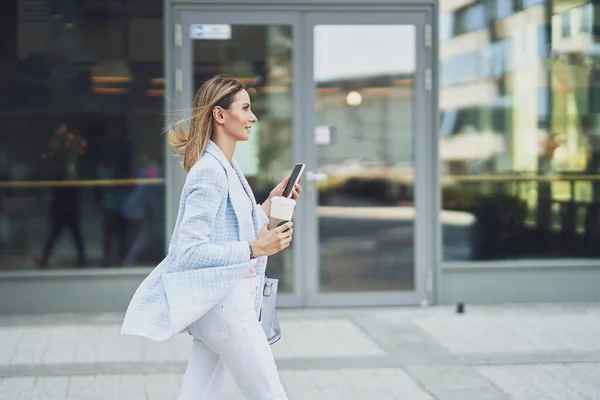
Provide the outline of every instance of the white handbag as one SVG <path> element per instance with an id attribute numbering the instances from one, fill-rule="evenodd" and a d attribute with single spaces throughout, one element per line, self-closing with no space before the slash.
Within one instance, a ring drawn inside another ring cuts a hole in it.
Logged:
<path id="1" fill-rule="evenodd" d="M 267 338 L 269 344 L 271 345 L 277 342 L 281 337 L 281 331 L 276 311 L 276 302 L 278 287 L 278 279 L 274 279 L 265 277 L 265 283 L 263 289 L 263 297 L 262 306 L 260 311 L 259 320 Z"/>

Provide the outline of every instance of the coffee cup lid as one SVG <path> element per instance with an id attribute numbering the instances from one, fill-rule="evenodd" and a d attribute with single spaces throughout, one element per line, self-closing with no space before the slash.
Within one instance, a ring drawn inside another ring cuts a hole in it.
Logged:
<path id="1" fill-rule="evenodd" d="M 296 201 L 292 199 L 281 196 L 275 196 L 271 198 L 271 200 L 272 202 L 276 200 L 278 202 L 286 204 L 296 204 Z"/>

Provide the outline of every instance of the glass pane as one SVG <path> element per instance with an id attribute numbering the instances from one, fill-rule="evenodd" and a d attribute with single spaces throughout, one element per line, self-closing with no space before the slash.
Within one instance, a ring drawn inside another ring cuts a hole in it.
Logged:
<path id="1" fill-rule="evenodd" d="M 318 171 L 328 177 L 319 183 L 319 197 L 318 204 L 320 259 L 319 287 L 321 292 L 403 290 L 414 290 L 414 204 L 413 103 L 415 64 L 415 27 L 410 25 L 322 25 L 314 27 L 314 63 L 317 125 L 314 138 L 318 149 Z M 395 46 L 374 46 L 383 38 Z"/>
<path id="2" fill-rule="evenodd" d="M 272 189 L 292 168 L 292 31 L 291 26 L 259 25 L 212 26 L 213 32 L 226 32 L 220 39 L 193 40 L 194 79 L 195 93 L 206 79 L 218 74 L 229 74 L 234 76 L 245 84 L 251 97 L 253 111 L 259 121 L 254 125 L 250 141 L 237 144 L 235 159 L 242 169 L 251 186 L 259 204 L 265 200 Z M 291 292 L 293 288 L 293 259 L 294 243 L 290 248 L 269 258 L 268 273 L 270 277 L 279 279 L 280 291 Z M 192 25 L 190 34 L 194 34 Z"/>
<path id="3" fill-rule="evenodd" d="M 164 256 L 164 149 L 162 136 L 164 105 L 163 53 L 162 42 L 163 9 L 161 0 L 142 2 L 131 0 L 119 2 L 44 2 L 32 4 L 12 1 L 1 11 L 0 24 L 0 269 L 62 268 L 71 267 L 126 267 L 140 265 L 156 265 Z"/>
<path id="4" fill-rule="evenodd" d="M 440 156 L 443 167 L 443 209 L 441 215 L 445 261 L 478 261 L 565 258 L 596 258 L 600 256 L 600 105 L 598 95 L 600 56 L 593 46 L 585 45 L 598 41 L 591 24 L 597 3 L 587 1 L 553 2 L 550 13 L 547 2 L 526 0 L 520 2 L 535 18 L 513 24 L 508 16 L 516 12 L 511 7 L 487 25 L 493 31 L 479 33 L 493 38 L 492 42 L 472 42 L 468 37 L 457 34 L 440 44 L 440 54 L 452 54 L 441 62 L 443 80 L 440 89 Z M 467 57 L 481 57 L 484 62 L 471 64 L 475 71 L 464 68 Z M 497 2 L 503 7 L 511 2 Z"/>

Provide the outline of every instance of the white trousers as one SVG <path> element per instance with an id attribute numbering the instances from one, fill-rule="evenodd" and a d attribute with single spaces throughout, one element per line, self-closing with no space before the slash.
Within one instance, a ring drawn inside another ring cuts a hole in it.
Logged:
<path id="1" fill-rule="evenodd" d="M 258 292 L 258 278 L 244 278 L 225 299 L 188 328 L 193 338 L 191 353 L 183 380 L 179 400 L 213 400 L 220 399 L 224 383 L 230 373 L 246 400 L 288 400 L 280 381 L 272 352 L 255 312 L 254 307 Z"/>

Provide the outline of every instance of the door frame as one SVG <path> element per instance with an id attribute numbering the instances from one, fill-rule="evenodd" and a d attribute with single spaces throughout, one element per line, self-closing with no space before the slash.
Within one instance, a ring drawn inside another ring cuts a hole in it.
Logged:
<path id="1" fill-rule="evenodd" d="M 283 24 L 291 26 L 294 45 L 292 49 L 294 82 L 300 82 L 293 90 L 293 111 L 292 124 L 293 162 L 303 162 L 311 157 L 309 141 L 313 115 L 309 106 L 314 103 L 314 87 L 301 82 L 312 82 L 313 58 L 311 21 L 322 21 L 327 24 L 350 15 L 380 24 L 403 24 L 406 16 L 394 21 L 390 19 L 405 15 L 417 15 L 430 27 L 431 45 L 429 49 L 424 48 L 424 34 L 417 29 L 417 57 L 423 57 L 431 73 L 431 88 L 437 88 L 437 65 L 432 61 L 437 59 L 437 45 L 435 23 L 436 7 L 430 2 L 414 5 L 382 4 L 364 5 L 318 4 L 240 5 L 234 2 L 223 12 L 223 4 L 192 2 L 171 3 L 167 0 L 165 20 L 165 72 L 167 88 L 166 110 L 167 124 L 173 124 L 184 110 L 189 110 L 194 85 L 186 84 L 192 80 L 191 59 L 191 41 L 184 24 L 200 23 L 199 14 L 208 15 L 207 22 L 212 23 L 256 25 Z M 430 166 L 416 173 L 420 184 L 415 200 L 420 199 L 418 217 L 419 224 L 415 224 L 415 292 L 399 292 L 317 293 L 318 263 L 318 246 L 312 233 L 317 231 L 314 199 L 299 202 L 295 216 L 296 234 L 293 257 L 293 293 L 280 293 L 278 303 L 280 307 L 325 306 L 370 306 L 401 305 L 435 302 L 440 255 L 440 233 L 438 217 L 439 201 L 437 143 L 437 90 L 431 90 L 414 106 L 413 115 L 431 115 L 423 123 L 422 134 L 414 133 L 414 145 L 421 144 L 414 152 L 415 162 Z M 185 176 L 178 159 L 173 158 L 165 140 L 165 157 L 167 169 L 166 234 L 167 242 L 172 233 Z M 417 81 L 423 83 L 423 71 L 416 70 Z M 313 166 L 315 160 L 309 160 L 308 165 Z"/>
<path id="2" fill-rule="evenodd" d="M 174 72 L 176 79 L 175 102 L 180 110 L 189 109 L 193 93 L 193 69 L 192 64 L 193 58 L 191 45 L 194 39 L 190 39 L 188 28 L 191 24 L 202 23 L 205 18 L 207 23 L 214 24 L 247 25 L 286 25 L 291 27 L 294 44 L 292 48 L 292 74 L 294 82 L 300 82 L 300 69 L 297 65 L 300 59 L 300 49 L 297 45 L 300 27 L 300 17 L 298 13 L 283 11 L 269 11 L 256 13 L 237 11 L 211 11 L 196 7 L 191 8 L 187 7 L 181 8 L 177 7 L 174 14 L 175 20 L 174 29 L 181 31 L 175 34 L 181 35 L 180 46 L 176 46 L 174 57 Z M 302 306 L 301 294 L 306 292 L 302 271 L 294 266 L 305 264 L 303 257 L 306 252 L 304 240 L 295 241 L 292 262 L 292 285 L 293 289 L 291 293 L 279 293 L 277 302 L 282 306 Z M 297 87 L 292 86 L 292 162 L 298 162 L 301 158 L 301 138 L 298 133 L 304 130 L 302 118 L 297 118 L 301 113 L 301 94 Z M 295 223 L 298 228 L 303 230 L 301 221 L 307 220 L 304 210 L 299 207 L 295 212 Z M 173 197 L 169 211 L 176 219 L 178 202 Z M 178 194 L 183 186 L 184 174 L 179 167 L 179 173 L 182 177 L 177 190 L 172 195 Z"/>
<path id="3" fill-rule="evenodd" d="M 427 228 L 438 221 L 427 217 L 432 215 L 429 209 L 427 199 L 431 198 L 434 190 L 427 172 L 431 170 L 431 159 L 433 148 L 429 143 L 436 138 L 426 124 L 428 114 L 433 116 L 433 110 L 428 103 L 433 88 L 431 66 L 431 50 L 432 35 L 429 9 L 398 12 L 313 12 L 303 14 L 301 43 L 303 47 L 302 67 L 302 82 L 308 82 L 301 86 L 305 108 L 302 115 L 306 118 L 309 130 L 304 133 L 304 150 L 308 171 L 317 167 L 317 146 L 314 142 L 310 127 L 316 126 L 316 111 L 311 105 L 316 103 L 314 72 L 313 46 L 314 42 L 314 27 L 318 25 L 415 25 L 415 53 L 416 60 L 412 106 L 412 140 L 415 177 L 414 201 L 416 210 L 414 224 L 414 269 L 415 289 L 411 291 L 395 291 L 319 292 L 320 268 L 320 246 L 318 236 L 318 215 L 308 217 L 309 224 L 303 239 L 308 243 L 308 275 L 306 305 L 311 307 L 328 306 L 364 306 L 417 304 L 428 300 L 428 262 L 427 258 L 428 246 L 425 245 L 432 232 Z M 318 204 L 317 190 L 309 191 L 309 205 L 316 214 Z M 429 90 L 425 86 L 426 69 L 429 69 Z M 427 29 L 430 37 L 426 46 L 425 34 Z"/>

